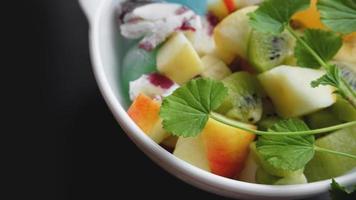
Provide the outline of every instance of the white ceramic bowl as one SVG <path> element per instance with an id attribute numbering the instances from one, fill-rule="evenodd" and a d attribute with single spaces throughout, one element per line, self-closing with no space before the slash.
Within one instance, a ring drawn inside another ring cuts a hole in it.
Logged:
<path id="1" fill-rule="evenodd" d="M 177 158 L 162 148 L 145 135 L 129 117 L 126 112 L 126 107 L 123 103 L 123 99 L 120 93 L 119 80 L 120 74 L 120 61 L 123 51 L 119 48 L 120 44 L 118 29 L 115 19 L 115 10 L 114 6 L 120 0 L 79 0 L 90 22 L 90 47 L 94 73 L 103 96 L 116 119 L 121 126 L 136 145 L 148 156 L 160 166 L 175 176 L 186 182 L 204 190 L 228 197 L 246 199 L 271 199 L 275 200 L 280 199 L 293 199 L 310 197 L 316 195 L 326 192 L 329 188 L 331 180 L 328 180 L 306 184 L 287 186 L 260 185 L 233 180 L 218 176 L 195 167 Z M 343 185 L 350 185 L 356 183 L 356 172 L 336 178 L 336 180 Z"/>

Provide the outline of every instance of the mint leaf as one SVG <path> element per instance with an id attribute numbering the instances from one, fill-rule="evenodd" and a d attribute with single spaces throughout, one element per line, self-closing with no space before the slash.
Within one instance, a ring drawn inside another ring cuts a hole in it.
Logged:
<path id="1" fill-rule="evenodd" d="M 320 85 L 330 85 L 335 87 L 338 88 L 340 84 L 340 76 L 341 76 L 339 68 L 335 65 L 331 65 L 327 71 L 327 73 L 318 79 L 314 81 L 312 81 L 311 86 L 314 87 L 314 88 L 319 86 Z"/>
<path id="2" fill-rule="evenodd" d="M 210 112 L 218 108 L 228 94 L 227 88 L 220 82 L 209 79 L 200 78 L 189 82 L 185 85 L 179 88 L 171 95 L 164 99 L 160 111 L 160 115 L 163 120 L 163 126 L 166 131 L 170 132 L 174 135 L 188 137 L 198 135 L 203 129 L 208 121 Z"/>
<path id="3" fill-rule="evenodd" d="M 332 180 L 330 194 L 330 198 L 331 196 L 332 200 L 352 200 L 356 199 L 356 185 L 354 186 L 354 190 L 352 191 L 347 191 L 346 188 L 345 188 L 340 185 L 333 179 Z"/>
<path id="4" fill-rule="evenodd" d="M 298 65 L 304 67 L 314 68 L 318 68 L 321 66 L 320 62 L 316 56 L 312 54 L 308 48 L 310 48 L 324 61 L 322 62 L 327 62 L 331 60 L 338 52 L 342 45 L 342 39 L 338 34 L 328 31 L 312 29 L 307 29 L 302 37 L 297 41 L 295 49 L 295 57 L 296 55 Z M 305 44 L 309 46 L 306 48 Z"/>
<path id="5" fill-rule="evenodd" d="M 321 16 L 321 20 L 323 23 L 334 31 L 347 34 L 348 33 L 355 32 L 356 30 L 356 0 L 318 0 L 318 2 L 317 6 Z"/>
<path id="6" fill-rule="evenodd" d="M 250 18 L 250 23 L 253 28 L 261 32 L 267 32 L 271 33 L 276 34 L 283 32 L 284 30 L 289 24 L 291 17 L 297 12 L 308 8 L 310 4 L 310 0 L 265 0 L 259 7 L 255 12 L 249 14 Z"/>
<path id="7" fill-rule="evenodd" d="M 294 171 L 302 168 L 313 158 L 314 154 L 314 136 L 310 135 L 272 135 L 264 135 L 259 137 L 256 144 L 257 150 L 263 159 L 270 163 L 274 167 L 279 169 L 288 170 Z M 305 131 L 309 130 L 308 126 L 300 119 L 285 119 L 287 120 L 282 120 L 273 125 L 269 130 L 271 132 L 288 132 Z"/>

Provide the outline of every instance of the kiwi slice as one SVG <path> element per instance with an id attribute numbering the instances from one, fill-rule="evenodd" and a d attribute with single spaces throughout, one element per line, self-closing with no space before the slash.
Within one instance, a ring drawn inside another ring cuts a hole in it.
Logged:
<path id="1" fill-rule="evenodd" d="M 344 99 L 340 97 L 338 97 L 336 103 L 332 105 L 330 109 L 334 116 L 335 116 L 340 120 L 343 122 L 347 122 L 354 121 L 356 120 L 356 111 L 351 104 Z M 338 62 L 332 62 L 338 66 L 345 81 L 350 85 L 353 90 L 356 90 L 356 65 L 351 63 L 336 61 Z"/>
<path id="2" fill-rule="evenodd" d="M 276 35 L 254 31 L 253 31 L 250 36 L 248 47 L 248 58 L 250 62 L 255 69 L 255 70 L 259 72 L 263 72 L 273 68 L 281 64 L 286 60 L 293 54 L 293 50 L 292 46 L 294 45 L 294 39 L 287 33 L 283 33 Z"/>
<path id="3" fill-rule="evenodd" d="M 238 120 L 247 123 L 255 123 L 261 119 L 262 113 L 262 101 L 261 99 L 263 95 L 262 88 L 259 84 L 257 78 L 253 75 L 247 72 L 236 72 L 222 80 L 225 86 L 228 88 L 229 94 L 223 103 L 217 111 L 218 112 L 230 118 Z"/>
<path id="4" fill-rule="evenodd" d="M 256 179 L 256 183 L 262 184 L 273 185 L 283 185 L 302 184 L 307 183 L 307 180 L 304 174 L 302 173 L 295 174 L 281 178 L 281 177 L 274 176 L 270 174 L 262 168 L 260 166 L 256 171 L 256 176 L 255 174 Z"/>
<path id="5" fill-rule="evenodd" d="M 356 160 L 331 154 L 320 152 L 316 152 L 313 158 L 306 166 L 304 172 L 309 182 L 312 182 L 331 178 L 339 176 L 344 174 L 356 168 Z M 328 135 L 320 138 L 316 140 L 316 145 L 322 148 L 343 152 L 355 155 L 356 153 L 356 126 L 355 126 L 339 130 Z"/>
<path id="6" fill-rule="evenodd" d="M 338 119 L 338 117 L 330 110 L 332 109 L 324 109 L 305 116 L 305 120 L 308 125 L 311 129 L 316 129 L 323 128 L 335 125 L 342 123 L 342 121 Z"/>

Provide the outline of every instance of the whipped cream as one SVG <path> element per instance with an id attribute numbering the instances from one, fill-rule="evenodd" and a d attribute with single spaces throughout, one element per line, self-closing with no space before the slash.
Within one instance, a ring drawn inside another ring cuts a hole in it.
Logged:
<path id="1" fill-rule="evenodd" d="M 120 26 L 121 33 L 125 38 L 134 39 L 143 38 L 139 44 L 140 48 L 147 50 L 152 50 L 161 43 L 166 40 L 166 38 L 176 31 L 185 30 L 190 30 L 194 31 L 198 29 L 201 29 L 202 25 L 200 17 L 191 10 L 186 7 L 179 4 L 169 3 L 153 3 L 138 7 L 128 13 L 124 15 L 122 22 Z"/>

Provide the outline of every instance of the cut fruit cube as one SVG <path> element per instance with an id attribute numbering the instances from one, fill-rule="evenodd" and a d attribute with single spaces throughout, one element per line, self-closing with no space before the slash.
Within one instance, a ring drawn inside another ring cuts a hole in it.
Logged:
<path id="1" fill-rule="evenodd" d="M 218 48 L 220 47 L 215 46 L 215 47 L 211 54 L 225 62 L 225 64 L 229 65 L 230 64 L 233 62 L 236 56 L 235 54 L 228 51 L 227 51 L 222 47 Z"/>
<path id="2" fill-rule="evenodd" d="M 203 65 L 199 56 L 183 33 L 179 32 L 170 37 L 167 42 L 159 49 L 157 56 L 157 67 L 159 72 L 165 75 L 172 80 L 177 83 L 181 85 L 187 82 L 196 76 L 200 74 L 203 70 Z"/>
<path id="3" fill-rule="evenodd" d="M 305 116 L 305 120 L 309 128 L 310 127 L 312 129 L 316 129 L 323 128 L 343 123 L 337 117 L 331 110 L 332 109 L 324 109 Z M 335 105 L 334 103 L 333 107 Z"/>
<path id="4" fill-rule="evenodd" d="M 247 51 L 248 41 L 250 34 L 251 30 L 251 26 L 249 24 L 249 18 L 247 14 L 256 10 L 258 6 L 251 6 L 238 10 L 231 14 L 218 24 L 214 30 L 214 39 L 217 47 L 228 54 L 233 54 L 238 55 L 244 58 L 248 57 L 247 56 Z"/>
<path id="5" fill-rule="evenodd" d="M 304 174 L 302 173 L 295 174 L 281 178 L 276 176 L 271 175 L 263 169 L 262 168 L 258 168 L 256 172 L 256 182 L 260 184 L 275 185 L 288 185 L 303 184 L 307 183 L 307 180 Z"/>
<path id="6" fill-rule="evenodd" d="M 320 19 L 320 14 L 317 8 L 316 3 L 317 5 L 317 0 L 311 0 L 311 3 L 309 8 L 307 9 L 296 13 L 292 18 L 295 22 L 301 25 L 305 28 L 320 29 L 324 29 L 326 28 L 322 23 Z"/>
<path id="7" fill-rule="evenodd" d="M 249 144 L 255 139 L 255 135 L 247 132 L 221 123 L 210 118 L 201 134 L 196 137 L 185 138 L 181 137 L 178 140 L 174 154 L 176 156 L 187 162 L 200 168 L 218 175 L 230 178 L 238 176 L 243 168 L 249 151 Z M 256 129 L 256 127 L 251 125 L 240 123 L 247 127 Z"/>
<path id="8" fill-rule="evenodd" d="M 141 129 L 145 133 L 157 143 L 159 143 L 170 135 L 163 129 L 162 125 L 162 121 L 159 116 L 160 103 L 141 93 L 134 101 L 130 107 L 127 112 L 131 118 Z"/>
<path id="9" fill-rule="evenodd" d="M 221 20 L 227 16 L 228 16 L 229 12 L 229 11 L 224 1 L 222 0 L 209 0 L 208 3 L 208 12 L 213 14 L 215 16 L 220 20 Z"/>
<path id="10" fill-rule="evenodd" d="M 222 176 L 227 177 L 234 177 L 242 171 L 244 164 L 249 152 L 249 147 L 250 143 L 255 139 L 255 135 L 245 131 L 224 124 L 210 118 L 201 134 L 205 145 L 206 151 L 206 155 L 209 162 L 209 166 L 212 173 Z M 246 124 L 247 127 L 255 129 L 257 128 L 255 126 Z"/>
<path id="11" fill-rule="evenodd" d="M 344 174 L 356 168 L 356 160 L 348 158 L 327 153 L 317 151 L 313 159 L 306 165 L 305 170 L 305 174 L 309 182 L 312 182 L 331 178 L 339 176 Z M 337 131 L 326 136 L 320 138 L 316 140 L 316 146 L 327 149 L 351 154 L 356 156 L 356 126 L 351 127 Z"/>
<path id="12" fill-rule="evenodd" d="M 356 121 L 356 111 L 350 103 L 344 99 L 340 97 L 338 97 L 336 103 L 330 107 L 330 109 L 333 115 L 337 117 L 340 120 L 346 122 Z"/>
<path id="13" fill-rule="evenodd" d="M 319 78 L 325 74 L 325 72 L 321 70 L 310 69 L 308 68 L 295 67 L 283 65 L 275 68 L 260 75 L 258 77 L 263 87 L 268 95 L 271 99 L 275 107 L 278 114 L 284 117 L 299 117 L 319 110 L 331 106 L 336 100 L 336 96 L 333 94 L 334 88 L 330 86 L 320 86 L 312 89 L 311 82 Z"/>
<path id="14" fill-rule="evenodd" d="M 201 77 L 206 77 L 211 78 L 217 80 L 221 80 L 228 76 L 232 73 L 230 69 L 228 67 L 223 61 L 212 55 L 207 55 L 202 58 L 204 69 L 204 70 L 201 75 L 203 76 Z"/>
<path id="15" fill-rule="evenodd" d="M 196 137 L 187 137 L 189 138 L 179 137 L 179 138 L 177 142 L 176 147 L 173 153 L 175 156 L 197 167 L 206 171 L 210 171 L 209 164 L 209 162 L 206 156 L 206 152 L 204 143 L 202 139 L 201 135 L 200 135 Z"/>

